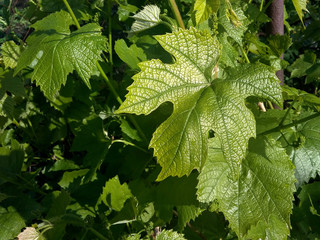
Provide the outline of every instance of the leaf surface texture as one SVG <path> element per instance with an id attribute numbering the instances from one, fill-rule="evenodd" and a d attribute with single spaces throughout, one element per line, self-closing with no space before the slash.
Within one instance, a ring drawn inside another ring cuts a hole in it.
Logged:
<path id="1" fill-rule="evenodd" d="M 230 170 L 219 146 L 219 142 L 216 138 L 210 143 L 208 160 L 199 176 L 198 193 L 198 199 L 202 202 L 210 202 L 217 200 L 219 204 L 219 210 L 223 212 L 231 227 L 237 234 L 240 238 L 245 236 L 252 227 L 250 234 L 262 238 L 268 234 L 272 236 L 283 236 L 278 239 L 283 239 L 289 234 L 291 213 L 295 179 L 294 174 L 294 167 L 286 154 L 284 149 L 277 146 L 275 140 L 259 137 L 258 139 L 250 141 L 248 153 L 241 165 L 238 180 L 233 180 L 230 176 Z M 276 230 L 271 226 L 277 225 L 282 226 Z M 284 230 L 279 233 L 274 231 L 279 231 L 280 229 Z"/>
<path id="2" fill-rule="evenodd" d="M 172 115 L 158 127 L 154 133 L 149 146 L 154 148 L 154 154 L 162 168 L 157 180 L 161 180 L 169 176 L 179 176 L 188 175 L 194 169 L 201 169 L 207 158 L 207 144 L 208 132 L 212 129 L 221 139 L 223 152 L 234 176 L 236 176 L 241 161 L 244 157 L 249 137 L 255 137 L 255 121 L 253 115 L 245 104 L 245 98 L 253 95 L 268 99 L 279 104 L 281 100 L 281 90 L 274 73 L 269 67 L 261 64 L 244 64 L 234 69 L 227 69 L 225 79 L 214 79 L 214 69 L 218 62 L 220 54 L 220 43 L 208 33 L 192 28 L 188 30 L 182 30 L 169 34 L 158 36 L 156 38 L 163 48 L 174 56 L 176 61 L 172 64 L 166 64 L 157 59 L 140 63 L 141 72 L 134 76 L 134 83 L 128 88 L 129 92 L 124 103 L 118 108 L 117 113 L 149 114 L 165 102 L 170 101 L 175 105 Z"/>
<path id="3" fill-rule="evenodd" d="M 89 80 L 97 61 L 101 59 L 100 55 L 102 50 L 106 50 L 106 38 L 102 36 L 100 26 L 94 23 L 90 23 L 71 33 L 69 28 L 73 23 L 71 16 L 63 10 L 52 14 L 32 25 L 35 31 L 28 39 L 28 47 L 22 53 L 19 59 L 15 72 L 16 73 L 28 66 L 33 68 L 34 70 L 31 76 L 32 80 L 35 80 L 48 99 L 53 99 L 60 87 L 66 83 L 67 75 L 75 70 L 88 87 L 90 88 L 90 84 Z"/>

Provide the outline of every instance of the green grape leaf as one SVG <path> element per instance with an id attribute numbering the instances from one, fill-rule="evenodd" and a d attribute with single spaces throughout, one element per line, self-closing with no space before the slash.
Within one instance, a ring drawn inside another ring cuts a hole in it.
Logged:
<path id="1" fill-rule="evenodd" d="M 245 155 L 248 139 L 255 136 L 255 121 L 253 115 L 246 106 L 244 99 L 249 96 L 253 95 L 268 99 L 281 105 L 281 90 L 277 79 L 272 69 L 262 64 L 244 64 L 232 69 L 226 69 L 227 76 L 223 79 L 214 79 L 214 69 L 220 54 L 220 47 L 218 41 L 207 32 L 202 32 L 192 28 L 188 30 L 182 30 L 166 35 L 156 36 L 157 41 L 161 44 L 164 49 L 173 54 L 176 60 L 175 64 L 164 64 L 159 59 L 140 63 L 141 72 L 133 76 L 134 82 L 130 87 L 125 101 L 116 112 L 125 113 L 148 114 L 164 102 L 169 101 L 175 105 L 172 115 L 158 127 L 154 133 L 149 146 L 154 148 L 154 154 L 162 168 L 157 180 L 162 180 L 169 176 L 181 176 L 190 174 L 193 169 L 201 169 L 207 157 L 207 143 L 208 133 L 211 128 L 221 138 L 224 154 L 232 170 L 232 174 L 236 176 L 237 170 L 241 161 Z"/>
<path id="2" fill-rule="evenodd" d="M 70 204 L 71 200 L 69 193 L 63 190 L 61 192 L 59 191 L 55 191 L 50 194 L 52 195 L 48 195 L 52 198 L 50 200 L 52 201 L 49 209 L 47 213 L 46 218 L 48 219 L 60 216 L 66 213 L 66 209 L 69 204 Z"/>
<path id="3" fill-rule="evenodd" d="M 308 107 L 317 111 L 319 111 L 320 109 L 320 98 L 313 94 L 308 93 L 302 90 L 290 87 L 286 85 L 283 85 L 282 88 L 283 92 L 283 96 L 284 100 L 295 100 L 299 102 L 299 104 L 303 105 L 307 105 Z"/>
<path id="4" fill-rule="evenodd" d="M 315 178 L 317 174 L 320 175 L 320 132 L 319 117 L 311 120 L 297 126 L 296 130 L 299 134 L 299 138 L 300 144 L 298 143 L 294 147 L 289 146 L 288 149 L 289 155 L 296 168 L 296 172 L 295 175 L 298 181 L 297 186 L 301 186 L 304 182 L 308 182 L 311 178 Z M 306 117 L 304 114 L 301 118 Z"/>
<path id="5" fill-rule="evenodd" d="M 241 46 L 242 46 L 242 42 L 243 36 L 250 22 L 240 7 L 235 7 L 234 9 L 227 3 L 230 1 L 227 1 L 223 0 L 220 8 L 219 9 L 219 23 L 223 28 L 228 35 L 230 37 Z"/>
<path id="6" fill-rule="evenodd" d="M 10 118 L 14 118 L 14 114 L 15 102 L 12 96 L 11 96 L 6 93 L 4 95 L 0 101 L 0 115 L 2 116 L 6 116 Z"/>
<path id="7" fill-rule="evenodd" d="M 221 52 L 220 63 L 225 65 L 226 66 L 234 67 L 238 64 L 237 59 L 239 54 L 236 48 L 230 43 L 228 39 L 228 35 L 225 33 L 219 35 L 219 40 L 222 46 L 223 46 Z"/>
<path id="8" fill-rule="evenodd" d="M 77 179 L 83 179 L 86 174 L 88 173 L 89 169 L 79 169 L 81 170 L 69 171 L 65 171 L 61 179 L 58 183 L 61 187 L 66 189 L 67 188 Z"/>
<path id="9" fill-rule="evenodd" d="M 20 55 L 20 46 L 16 45 L 17 44 L 13 41 L 5 41 L 1 46 L 1 53 L 3 57 L 3 62 L 4 64 L 6 69 L 9 68 L 15 68 Z"/>
<path id="10" fill-rule="evenodd" d="M 22 165 L 23 167 L 24 155 L 24 151 L 21 145 L 15 140 L 11 140 L 11 147 L 5 146 L 7 147 L 0 147 L 0 166 L 1 164 L 0 173 L 0 178 L 3 180 L 7 180 L 11 181 L 21 173 Z"/>
<path id="11" fill-rule="evenodd" d="M 307 8 L 306 4 L 307 6 L 307 0 L 292 0 L 293 4 L 300 19 L 303 24 L 303 10 L 308 12 Z"/>
<path id="12" fill-rule="evenodd" d="M 75 133 L 75 137 L 72 146 L 72 151 L 86 151 L 87 153 L 83 160 L 83 165 L 91 170 L 86 174 L 85 182 L 90 181 L 97 169 L 99 169 L 104 160 L 109 148 L 111 142 L 105 134 L 103 127 L 102 119 L 94 114 L 92 114 L 89 118 L 83 119 L 84 122 L 79 129 L 76 129 Z"/>
<path id="13" fill-rule="evenodd" d="M 10 207 L 7 209 L 0 207 L 0 239 L 14 239 L 20 232 L 23 227 L 25 227 L 25 221 L 13 207 Z"/>
<path id="14" fill-rule="evenodd" d="M 269 36 L 268 41 L 269 44 L 268 45 L 272 51 L 275 56 L 280 57 L 292 44 L 292 40 L 289 35 L 285 34 L 287 35 L 273 35 Z"/>
<path id="15" fill-rule="evenodd" d="M 155 5 L 146 5 L 143 10 L 140 11 L 131 18 L 134 18 L 135 20 L 130 31 L 131 33 L 135 33 L 146 30 L 157 25 L 161 22 L 160 15 L 160 8 Z"/>
<path id="16" fill-rule="evenodd" d="M 268 225 L 265 221 L 259 221 L 257 225 L 251 228 L 245 238 L 246 239 L 286 239 L 287 237 L 290 233 L 289 228 L 288 228 L 286 223 L 280 220 L 274 215 L 269 216 L 269 221 Z"/>
<path id="17" fill-rule="evenodd" d="M 66 83 L 67 75 L 75 70 L 90 89 L 90 84 L 89 79 L 96 66 L 96 62 L 101 59 L 100 55 L 106 48 L 106 38 L 101 35 L 101 29 L 99 25 L 92 23 L 85 25 L 78 30 L 71 33 L 69 27 L 74 23 L 71 17 L 66 11 L 60 11 L 50 15 L 32 25 L 35 30 L 27 40 L 28 46 L 22 53 L 19 59 L 15 72 L 16 73 L 28 66 L 35 68 L 30 78 L 36 81 L 47 98 L 53 100 L 58 90 Z"/>
<path id="18" fill-rule="evenodd" d="M 298 195 L 299 200 L 298 205 L 294 207 L 293 211 L 292 220 L 292 231 L 291 236 L 296 239 L 303 239 L 311 233 L 318 234 L 315 236 L 319 236 L 320 232 L 319 220 L 320 218 L 319 216 L 312 213 L 312 208 L 318 212 L 320 211 L 320 203 L 319 205 L 320 197 L 320 181 L 315 181 L 315 182 L 303 185 Z M 316 237 L 309 237 L 309 239 L 316 239 Z"/>
<path id="19" fill-rule="evenodd" d="M 290 215 L 291 213 L 295 179 L 294 174 L 294 167 L 283 148 L 278 147 L 274 140 L 260 137 L 250 141 L 248 153 L 239 170 L 239 179 L 233 180 L 230 176 L 230 171 L 220 148 L 218 139 L 212 139 L 212 145 L 209 149 L 209 158 L 199 176 L 198 191 L 198 199 L 202 202 L 210 202 L 217 200 L 219 204 L 219 209 L 225 216 L 229 222 L 232 229 L 237 233 L 238 237 L 242 239 L 253 226 L 255 234 L 259 233 L 262 236 L 269 231 L 273 234 L 280 234 L 284 239 L 289 232 L 290 226 Z M 283 231 L 280 233 L 272 227 L 275 222 L 281 222 Z"/>
<path id="20" fill-rule="evenodd" d="M 128 2 L 123 2 L 122 4 L 121 0 L 118 4 L 119 4 L 119 7 L 117 13 L 119 17 L 119 21 L 126 21 L 129 17 L 130 13 L 137 13 L 135 12 L 139 9 L 135 6 L 127 3 Z"/>
<path id="21" fill-rule="evenodd" d="M 10 92 L 12 94 L 16 96 L 26 96 L 24 86 L 24 84 L 20 77 L 13 77 L 13 70 L 3 70 L 1 67 L 0 70 L 0 100 L 6 92 Z"/>
<path id="22" fill-rule="evenodd" d="M 129 67 L 135 70 L 139 69 L 138 67 L 138 63 L 142 61 L 146 61 L 148 59 L 147 58 L 143 50 L 135 45 L 136 44 L 132 44 L 129 48 L 126 43 L 123 39 L 122 39 L 115 41 L 115 45 L 114 47 L 115 51 L 121 60 L 126 63 Z"/>
<path id="23" fill-rule="evenodd" d="M 310 68 L 306 71 L 307 75 L 306 79 L 306 83 L 309 83 L 314 81 L 319 82 L 320 80 L 320 63 L 317 63 L 315 64 Z"/>
<path id="24" fill-rule="evenodd" d="M 162 231 L 161 231 L 159 235 L 158 235 L 156 239 L 159 240 L 187 240 L 184 237 L 184 235 L 179 233 L 172 230 L 164 230 Z"/>
<path id="25" fill-rule="evenodd" d="M 131 198 L 132 194 L 127 184 L 125 183 L 121 185 L 118 176 L 117 176 L 107 181 L 103 189 L 103 191 L 101 197 L 106 206 L 108 206 L 116 211 L 120 211 L 123 207 L 127 199 Z"/>
<path id="26" fill-rule="evenodd" d="M 295 170 L 295 174 L 297 181 L 296 186 L 300 187 L 303 183 L 308 182 L 311 178 L 315 178 L 317 174 L 320 174 L 320 127 L 318 123 L 319 118 L 315 118 L 293 127 L 281 130 L 281 133 L 279 130 L 268 134 L 281 143 L 285 147 L 290 158 L 296 168 Z M 278 110 L 270 110 L 265 113 L 262 113 L 257 119 L 257 132 L 262 133 L 268 130 L 278 127 L 283 118 L 285 117 L 283 124 L 289 124 L 293 121 L 300 120 L 315 113 L 309 112 L 298 115 L 291 111 L 288 113 Z"/>
<path id="27" fill-rule="evenodd" d="M 141 235 L 139 234 L 129 234 L 131 235 L 127 237 L 126 240 L 140 240 Z"/>
<path id="28" fill-rule="evenodd" d="M 220 6 L 220 0 L 196 0 L 194 7 L 195 14 L 196 24 L 198 24 L 208 19 L 210 15 L 210 14 L 215 13 L 217 12 Z"/>
<path id="29" fill-rule="evenodd" d="M 311 68 L 316 61 L 316 54 L 312 52 L 308 51 L 303 54 L 299 56 L 299 58 L 295 60 L 292 65 L 288 67 L 288 69 L 291 73 L 291 78 L 299 78 L 303 76 L 307 75 L 307 70 Z"/>
<path id="30" fill-rule="evenodd" d="M 193 220 L 201 214 L 203 210 L 200 208 L 194 205 L 184 205 L 182 206 L 177 206 L 178 218 L 178 223 L 179 231 L 182 231 L 186 225 L 189 221 Z"/>

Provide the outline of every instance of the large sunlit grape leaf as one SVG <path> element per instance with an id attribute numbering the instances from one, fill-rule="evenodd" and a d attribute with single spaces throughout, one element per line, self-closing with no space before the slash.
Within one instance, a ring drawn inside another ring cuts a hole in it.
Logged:
<path id="1" fill-rule="evenodd" d="M 67 75 L 75 70 L 90 89 L 90 84 L 89 80 L 92 73 L 95 68 L 97 61 L 101 59 L 100 55 L 106 48 L 106 38 L 101 35 L 101 29 L 99 25 L 92 23 L 83 26 L 78 30 L 71 32 L 69 28 L 73 23 L 71 16 L 66 11 L 60 11 L 50 15 L 32 25 L 35 30 L 27 40 L 27 47 L 22 53 L 19 59 L 15 72 L 16 73 L 29 66 L 34 69 L 31 77 L 49 99 L 53 99 L 60 87 L 66 83 Z"/>
<path id="2" fill-rule="evenodd" d="M 234 180 L 230 174 L 227 161 L 225 159 L 219 146 L 219 140 L 215 138 L 210 140 L 209 151 L 209 157 L 199 176 L 198 191 L 198 199 L 202 202 L 210 202 L 217 200 L 219 204 L 219 209 L 225 216 L 229 222 L 231 227 L 237 234 L 240 239 L 252 239 L 244 237 L 250 229 L 250 235 L 266 240 L 265 235 L 274 236 L 283 236 L 276 239 L 284 239 L 289 232 L 290 226 L 290 215 L 291 213 L 295 179 L 294 174 L 294 167 L 287 155 L 285 149 L 281 148 L 277 145 L 275 140 L 262 137 L 256 139 L 251 139 L 246 158 L 242 161 L 238 179 Z M 272 227 L 275 225 L 282 226 L 276 228 Z"/>
<path id="3" fill-rule="evenodd" d="M 190 27 L 190 30 L 182 30 L 169 34 L 158 36 L 156 38 L 163 48 L 173 55 L 176 60 L 174 64 L 165 64 L 158 59 L 140 63 L 141 72 L 133 77 L 135 81 L 130 87 L 125 101 L 116 112 L 121 113 L 148 114 L 164 102 L 169 101 L 175 105 L 172 115 L 158 127 L 154 133 L 149 146 L 154 148 L 154 154 L 162 168 L 157 180 L 161 180 L 169 176 L 177 176 L 188 175 L 194 169 L 201 169 L 207 158 L 207 144 L 208 132 L 212 129 L 221 139 L 223 152 L 232 171 L 233 176 L 237 175 L 239 164 L 245 155 L 248 139 L 255 136 L 255 121 L 253 115 L 245 105 L 245 98 L 252 95 L 268 99 L 278 104 L 281 100 L 281 90 L 275 75 L 271 69 L 261 64 L 244 64 L 234 69 L 225 69 L 226 77 L 222 79 L 214 79 L 214 69 L 217 64 L 220 53 L 220 43 L 207 32 L 202 32 Z"/>

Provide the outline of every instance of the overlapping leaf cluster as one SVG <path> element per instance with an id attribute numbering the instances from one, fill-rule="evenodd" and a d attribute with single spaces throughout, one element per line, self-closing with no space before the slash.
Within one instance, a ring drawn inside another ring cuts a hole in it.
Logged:
<path id="1" fill-rule="evenodd" d="M 221 48 L 219 42 L 207 32 L 200 32 L 193 28 L 189 30 L 184 30 L 156 37 L 163 48 L 175 56 L 175 64 L 165 64 L 158 60 L 140 63 L 141 72 L 133 77 L 135 81 L 129 88 L 129 92 L 124 103 L 117 112 L 124 113 L 148 114 L 168 100 L 174 104 L 173 114 L 154 132 L 150 145 L 155 151 L 158 161 L 163 168 L 158 178 L 160 180 L 166 177 L 188 175 L 194 169 L 201 169 L 207 158 L 207 142 L 209 130 L 213 130 L 221 140 L 223 151 L 233 175 L 237 176 L 240 164 L 245 155 L 248 139 L 255 136 L 255 121 L 252 114 L 245 105 L 245 98 L 252 95 L 270 100 L 281 105 L 281 94 L 280 87 L 273 71 L 268 67 L 261 64 L 244 64 L 234 69 L 225 69 L 226 76 L 216 79 L 215 75 L 219 68 L 218 63 Z"/>
<path id="2" fill-rule="evenodd" d="M 196 0 L 166 1 L 149 1 L 146 6 L 140 1 L 117 0 L 103 1 L 69 0 L 43 0 L 39 1 L 5 1 L 0 7 L 1 50 L 0 55 L 0 239 L 34 240 L 85 239 L 124 239 L 128 240 L 151 239 L 288 239 L 315 239 L 320 237 L 319 218 L 320 131 L 318 122 L 320 114 L 319 85 L 319 6 L 305 0 L 286 2 L 286 34 L 282 36 L 269 36 L 262 34 L 269 20 L 266 10 L 268 1 Z M 285 83 L 298 88 L 280 85 L 274 72 L 285 67 Z M 305 27 L 297 21 L 304 16 Z M 284 109 L 274 109 L 276 104 Z"/>

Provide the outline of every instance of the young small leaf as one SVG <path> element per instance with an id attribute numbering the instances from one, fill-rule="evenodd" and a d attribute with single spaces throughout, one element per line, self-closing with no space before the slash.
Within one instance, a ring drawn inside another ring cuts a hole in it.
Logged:
<path id="1" fill-rule="evenodd" d="M 215 13 L 217 12 L 220 6 L 220 0 L 196 0 L 194 7 L 196 22 L 198 24 L 208 19 L 210 15 L 210 14 Z"/>
<path id="2" fill-rule="evenodd" d="M 250 23 L 246 16 L 241 8 L 237 7 L 233 9 L 232 7 L 227 4 L 227 1 L 222 1 L 222 3 L 219 9 L 219 15 L 221 16 L 219 19 L 219 23 L 225 30 L 225 32 L 241 46 L 242 46 L 243 36 L 244 34 L 247 29 L 248 24 Z"/>
<path id="3" fill-rule="evenodd" d="M 132 44 L 129 48 L 126 43 L 123 39 L 122 39 L 115 41 L 115 45 L 114 48 L 116 52 L 120 59 L 124 62 L 132 69 L 137 70 L 138 68 L 138 64 L 139 62 L 147 60 L 146 56 L 143 50 L 135 45 L 136 44 Z"/>
<path id="4" fill-rule="evenodd" d="M 89 80 L 92 73 L 95 68 L 97 61 L 101 59 L 100 55 L 106 48 L 106 38 L 101 35 L 101 30 L 100 26 L 94 23 L 90 23 L 71 33 L 69 28 L 73 23 L 71 16 L 67 12 L 61 11 L 50 15 L 32 25 L 35 31 L 27 40 L 28 46 L 22 53 L 19 59 L 15 72 L 16 73 L 20 71 L 25 67 L 30 66 L 34 68 L 31 78 L 36 81 L 47 98 L 52 100 L 62 84 L 66 84 L 67 75 L 75 70 L 90 89 L 90 84 Z"/>
<path id="5" fill-rule="evenodd" d="M 120 211 L 123 207 L 126 200 L 132 197 L 132 194 L 127 184 L 125 183 L 121 185 L 118 176 L 117 176 L 106 182 L 106 183 L 101 196 L 102 200 L 105 204 L 106 205 L 113 209 L 117 211 Z"/>
<path id="6" fill-rule="evenodd" d="M 135 33 L 148 29 L 157 25 L 161 22 L 160 15 L 160 8 L 155 5 L 148 5 L 144 7 L 144 9 L 139 12 L 132 17 L 136 20 L 135 21 L 132 26 L 130 31 L 131 33 Z"/>

